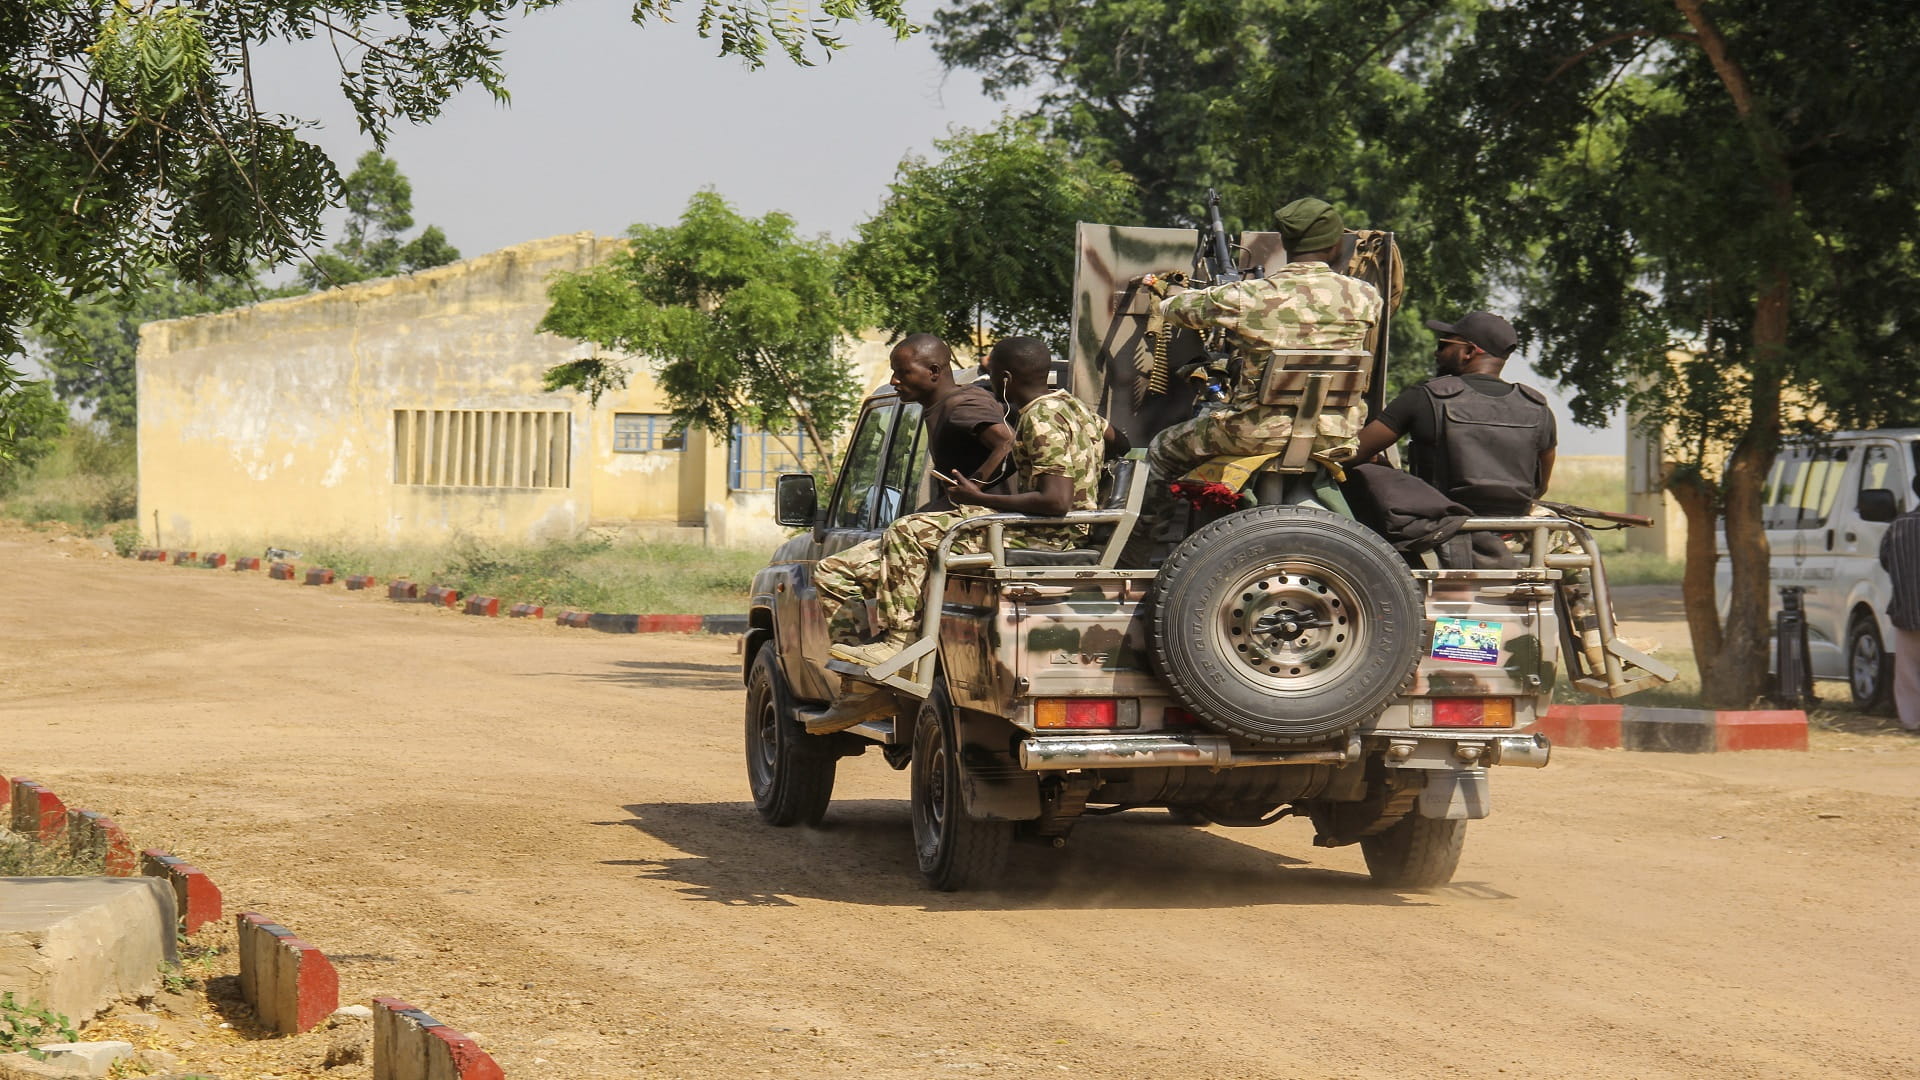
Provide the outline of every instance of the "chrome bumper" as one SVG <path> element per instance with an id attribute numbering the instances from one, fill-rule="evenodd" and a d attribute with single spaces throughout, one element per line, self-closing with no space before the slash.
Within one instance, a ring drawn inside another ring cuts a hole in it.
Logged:
<path id="1" fill-rule="evenodd" d="M 1345 750 L 1267 751 L 1234 748 L 1226 735 L 1144 733 L 1136 734 L 1034 735 L 1019 742 L 1017 763 L 1026 771 L 1129 768 L 1194 767 L 1217 769 L 1290 765 L 1343 765 L 1360 759 L 1368 751 L 1359 735 L 1350 736 Z M 1552 745 L 1539 734 L 1441 737 L 1427 740 L 1434 744 L 1430 753 L 1415 753 L 1423 734 L 1393 732 L 1384 739 L 1375 736 L 1375 745 L 1385 741 L 1388 764 L 1404 767 L 1447 767 L 1451 758 L 1465 764 L 1505 765 L 1538 768 L 1547 765 Z"/>

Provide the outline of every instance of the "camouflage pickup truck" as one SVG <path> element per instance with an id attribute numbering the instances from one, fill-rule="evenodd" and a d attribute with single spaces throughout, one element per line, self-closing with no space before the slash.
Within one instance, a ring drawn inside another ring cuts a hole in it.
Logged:
<path id="1" fill-rule="evenodd" d="M 1062 846 L 1083 816 L 1162 807 L 1195 822 L 1260 827 L 1291 816 L 1311 822 L 1316 846 L 1360 845 L 1371 877 L 1388 888 L 1424 888 L 1448 882 L 1460 859 L 1466 823 L 1491 811 L 1490 769 L 1547 765 L 1549 741 L 1525 730 L 1547 706 L 1561 670 L 1581 688 L 1617 696 L 1673 675 L 1614 636 L 1602 562 L 1586 522 L 1563 516 L 1469 520 L 1464 530 L 1500 532 L 1515 551 L 1514 565 L 1493 570 L 1415 566 L 1368 529 L 1307 493 L 1227 514 L 1195 530 L 1153 570 L 1118 565 L 1144 499 L 1145 463 L 1110 464 L 1102 508 L 1047 520 L 1000 513 L 962 522 L 935 553 L 920 638 L 870 674 L 834 660 L 810 571 L 819 559 L 875 535 L 899 512 L 926 500 L 926 446 L 919 408 L 884 388 L 867 400 L 824 504 L 810 475 L 782 476 L 776 494 L 778 520 L 804 530 L 781 546 L 754 581 L 744 655 L 746 760 L 756 808 L 772 826 L 819 823 L 828 806 L 839 760 L 876 748 L 891 767 L 909 771 L 912 828 L 921 872 L 937 890 L 985 886 L 1000 874 L 1015 839 Z M 897 704 L 892 714 L 831 735 L 808 735 L 804 720 L 826 709 L 839 679 L 873 679 Z M 1602 645 L 1596 665 L 1574 645 L 1558 592 L 1573 573 L 1592 591 Z M 1093 525 L 1089 548 L 1051 553 L 1006 546 L 1006 532 L 1065 520 Z M 1079 388 L 1102 359 L 1076 355 L 1061 378 Z M 969 529 L 985 532 L 984 553 L 954 555 L 953 543 Z M 1107 408 L 1115 399 L 1106 391 L 1086 395 Z M 1098 305 L 1124 317 L 1124 302 Z"/>

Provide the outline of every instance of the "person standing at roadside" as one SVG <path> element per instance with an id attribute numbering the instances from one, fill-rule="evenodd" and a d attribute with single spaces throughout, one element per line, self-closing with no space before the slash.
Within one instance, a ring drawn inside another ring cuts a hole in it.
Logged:
<path id="1" fill-rule="evenodd" d="M 1899 724 L 1908 732 L 1920 733 L 1920 501 L 1915 508 L 1896 518 L 1889 526 L 1882 539 L 1878 556 L 1891 581 L 1892 599 L 1887 613 L 1895 628 L 1893 645 L 1894 697 Z M 1916 497 L 1920 499 L 1920 475 L 1911 484 Z"/>

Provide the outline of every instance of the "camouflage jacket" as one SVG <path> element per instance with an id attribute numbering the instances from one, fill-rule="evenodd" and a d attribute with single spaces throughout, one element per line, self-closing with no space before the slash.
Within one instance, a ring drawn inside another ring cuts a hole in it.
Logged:
<path id="1" fill-rule="evenodd" d="M 1250 404 L 1258 393 L 1258 370 L 1274 349 L 1365 351 L 1370 330 L 1381 317 L 1382 301 L 1379 292 L 1367 282 L 1335 272 L 1323 262 L 1291 262 L 1264 278 L 1225 284 L 1178 294 L 1164 301 L 1162 311 L 1169 322 L 1196 330 L 1225 329 L 1231 351 L 1247 365 L 1232 398 L 1235 405 Z"/>
<path id="2" fill-rule="evenodd" d="M 1039 476 L 1063 475 L 1073 483 L 1072 510 L 1089 510 L 1098 508 L 1098 489 L 1104 452 L 1105 421 L 1086 404 L 1066 390 L 1054 390 L 1031 401 L 1020 411 L 1012 452 L 1020 491 L 1037 490 Z M 1008 542 L 1022 546 L 1069 548 L 1075 546 L 1087 535 L 1087 525 L 1039 529 L 1008 530 Z"/>

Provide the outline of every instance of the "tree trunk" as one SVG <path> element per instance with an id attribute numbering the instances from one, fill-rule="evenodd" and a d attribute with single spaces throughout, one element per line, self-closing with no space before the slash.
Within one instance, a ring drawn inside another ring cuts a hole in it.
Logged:
<path id="1" fill-rule="evenodd" d="M 1751 381 L 1750 407 L 1745 428 L 1723 470 L 1721 486 L 1732 578 L 1728 611 L 1718 648 L 1709 655 L 1696 655 L 1702 677 L 1702 697 L 1708 705 L 1743 707 L 1765 692 L 1769 627 L 1770 551 L 1762 520 L 1762 490 L 1779 444 L 1781 395 L 1786 369 L 1791 290 L 1785 246 L 1793 232 L 1796 213 L 1790 168 L 1777 132 L 1770 128 L 1745 71 L 1700 0 L 1674 0 L 1752 139 L 1755 161 L 1771 207 L 1760 224 L 1776 241 L 1777 260 L 1761 272 L 1747 366 Z M 1694 597 L 1688 594 L 1689 624 L 1695 624 Z M 1693 554 L 1693 521 L 1689 518 L 1689 557 Z"/>
<path id="2" fill-rule="evenodd" d="M 1763 523 L 1763 487 L 1779 444 L 1782 368 L 1788 325 L 1789 286 L 1786 271 L 1776 270 L 1770 286 L 1758 298 L 1753 332 L 1751 406 L 1748 423 L 1724 469 L 1722 484 L 1729 558 L 1732 572 L 1728 610 L 1719 649 L 1712 656 L 1699 656 L 1704 700 L 1714 706 L 1744 707 L 1766 692 L 1770 612 L 1770 549 Z"/>
<path id="3" fill-rule="evenodd" d="M 1680 505 L 1686 524 L 1682 595 L 1694 656 L 1703 669 L 1706 660 L 1721 653 L 1722 633 L 1716 604 L 1717 512 L 1714 486 L 1696 471 L 1689 470 L 1669 477 L 1666 486 Z"/>

